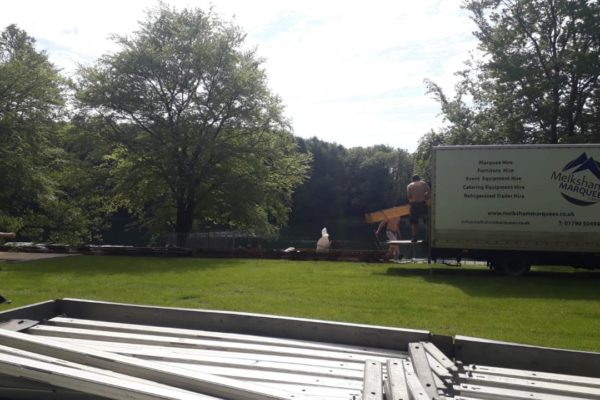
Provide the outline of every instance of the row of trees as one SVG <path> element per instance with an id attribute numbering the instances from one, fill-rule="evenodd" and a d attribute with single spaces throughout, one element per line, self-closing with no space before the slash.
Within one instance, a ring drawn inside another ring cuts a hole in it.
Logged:
<path id="1" fill-rule="evenodd" d="M 454 97 L 449 98 L 435 82 L 427 81 L 428 91 L 439 101 L 446 124 L 443 128 L 429 133 L 422 138 L 416 156 L 420 170 L 426 170 L 431 147 L 438 144 L 587 143 L 600 141 L 600 4 L 594 0 L 464 0 L 463 7 L 469 11 L 477 29 L 474 34 L 479 41 L 480 56 L 468 61 L 464 70 L 457 73 L 459 79 Z"/>
<path id="2" fill-rule="evenodd" d="M 34 39 L 13 25 L 3 31 L 0 46 L 0 186 L 0 226 L 23 236 L 46 240 L 91 241 L 114 212 L 125 208 L 137 222 L 152 232 L 189 232 L 199 224 L 221 224 L 240 229 L 270 233 L 286 223 L 294 189 L 306 179 L 310 158 L 299 151 L 283 113 L 280 100 L 268 90 L 260 59 L 253 52 L 244 49 L 244 36 L 238 28 L 200 10 L 175 11 L 162 6 L 152 12 L 131 37 L 115 37 L 120 51 L 101 58 L 92 66 L 82 68 L 69 82 L 63 78 L 44 53 L 36 51 Z"/>
<path id="3" fill-rule="evenodd" d="M 237 27 L 199 9 L 176 11 L 163 5 L 150 12 L 132 36 L 114 36 L 120 50 L 104 56 L 67 79 L 48 61 L 46 54 L 35 49 L 35 40 L 13 25 L 3 30 L 0 39 L 0 230 L 17 231 L 20 236 L 35 239 L 76 242 L 94 242 L 116 214 L 152 233 L 179 232 L 181 244 L 186 233 L 203 227 L 215 225 L 264 234 L 276 233 L 285 224 L 348 217 L 404 202 L 404 188 L 414 168 L 427 176 L 431 146 L 442 144 L 481 144 L 597 142 L 600 138 L 600 6 L 596 0 L 465 0 L 463 5 L 472 15 L 482 56 L 469 61 L 459 75 L 455 96 L 449 98 L 435 82 L 427 81 L 428 92 L 438 100 L 446 123 L 423 137 L 415 154 L 383 146 L 351 149 L 313 139 L 303 140 L 293 137 L 279 98 L 269 91 L 261 59 L 245 46 L 243 32 Z"/>
<path id="4" fill-rule="evenodd" d="M 162 5 L 150 13 L 131 37 L 114 36 L 120 50 L 80 69 L 76 75 L 67 80 L 35 46 L 35 40 L 12 24 L 1 33 L 0 53 L 0 230 L 16 231 L 21 237 L 74 243 L 97 241 L 115 215 L 126 213 L 126 219 L 153 234 L 177 232 L 182 244 L 187 233 L 209 226 L 219 226 L 270 235 L 286 224 L 293 204 L 295 221 L 356 213 L 393 202 L 395 180 L 410 168 L 408 154 L 383 147 L 349 150 L 319 141 L 295 139 L 283 114 L 280 99 L 269 91 L 261 59 L 244 45 L 244 34 L 235 26 L 200 10 L 175 11 Z"/>

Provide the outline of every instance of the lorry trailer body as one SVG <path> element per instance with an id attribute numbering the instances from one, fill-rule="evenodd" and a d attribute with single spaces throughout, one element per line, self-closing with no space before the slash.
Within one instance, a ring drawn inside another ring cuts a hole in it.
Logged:
<path id="1" fill-rule="evenodd" d="M 600 145 L 588 144 L 584 145 L 513 145 L 491 146 L 439 146 L 433 148 L 431 221 L 428 231 L 429 254 L 431 259 L 464 258 L 487 261 L 492 268 L 511 275 L 519 275 L 528 271 L 531 265 L 564 265 L 587 268 L 600 268 L 600 162 Z"/>

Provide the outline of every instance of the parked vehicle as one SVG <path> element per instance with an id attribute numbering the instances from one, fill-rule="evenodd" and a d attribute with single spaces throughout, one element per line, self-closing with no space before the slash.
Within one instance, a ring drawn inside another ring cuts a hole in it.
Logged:
<path id="1" fill-rule="evenodd" d="M 565 265 L 592 269 L 600 267 L 600 162 L 600 145 L 507 145 L 503 146 L 442 146 L 433 148 L 431 220 L 429 230 L 429 253 L 431 259 L 464 258 L 487 261 L 491 268 L 509 275 L 520 275 L 526 273 L 532 265 Z"/>

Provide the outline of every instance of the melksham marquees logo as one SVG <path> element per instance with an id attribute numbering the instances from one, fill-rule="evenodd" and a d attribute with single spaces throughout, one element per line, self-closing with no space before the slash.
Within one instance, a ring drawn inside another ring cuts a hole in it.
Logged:
<path id="1" fill-rule="evenodd" d="M 552 172 L 551 179 L 559 183 L 559 189 L 561 194 L 565 199 L 573 204 L 581 206 L 588 206 L 600 202 L 600 164 L 584 152 L 574 160 L 566 164 L 562 171 L 558 172 L 556 171 Z"/>

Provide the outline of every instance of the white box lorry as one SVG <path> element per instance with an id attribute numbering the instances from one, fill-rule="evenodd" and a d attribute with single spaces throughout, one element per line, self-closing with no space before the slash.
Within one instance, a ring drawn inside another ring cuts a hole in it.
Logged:
<path id="1" fill-rule="evenodd" d="M 428 231 L 429 255 L 432 260 L 455 258 L 459 260 L 464 258 L 487 261 L 490 267 L 509 275 L 519 275 L 527 272 L 531 265 L 564 265 L 587 268 L 600 268 L 600 144 L 580 145 L 513 145 L 491 146 L 441 146 L 433 148 L 431 221 Z"/>

